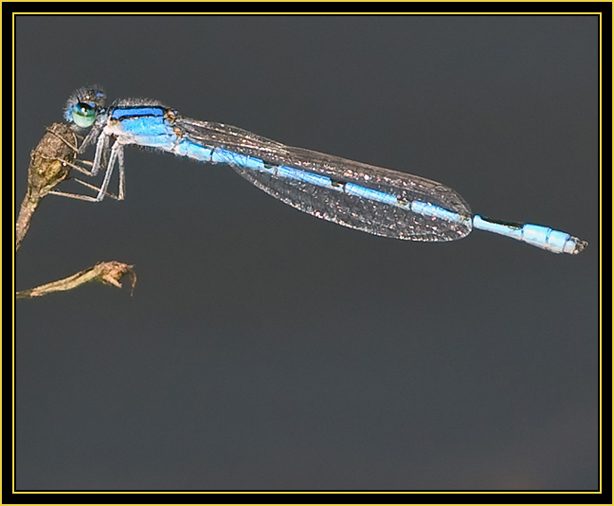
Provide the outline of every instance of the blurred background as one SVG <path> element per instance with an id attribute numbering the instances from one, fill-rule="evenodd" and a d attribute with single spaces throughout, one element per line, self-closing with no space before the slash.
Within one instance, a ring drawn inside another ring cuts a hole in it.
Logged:
<path id="1" fill-rule="evenodd" d="M 145 97 L 162 101 L 190 118 L 226 122 L 281 142 L 415 174 L 444 183 L 462 194 L 475 212 L 496 219 L 544 224 L 590 241 L 580 256 L 553 254 L 479 230 L 458 242 L 429 244 L 384 239 L 321 221 L 274 200 L 229 169 L 129 147 L 126 151 L 127 195 L 124 202 L 90 203 L 50 196 L 43 201 L 17 257 L 16 288 L 25 289 L 64 277 L 106 259 L 135 264 L 139 280 L 134 293 L 97 285 L 16 304 L 16 481 L 18 490 L 589 490 L 598 488 L 598 261 L 599 257 L 598 20 L 596 16 L 17 16 L 16 21 L 16 209 L 25 193 L 29 154 L 50 124 L 61 119 L 65 101 L 76 87 L 103 84 L 109 98 Z"/>

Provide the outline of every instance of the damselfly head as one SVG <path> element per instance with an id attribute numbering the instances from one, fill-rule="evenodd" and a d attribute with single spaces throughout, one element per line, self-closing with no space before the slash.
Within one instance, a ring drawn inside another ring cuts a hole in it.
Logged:
<path id="1" fill-rule="evenodd" d="M 80 88 L 73 93 L 69 98 L 65 106 L 64 117 L 66 121 L 79 129 L 86 129 L 91 127 L 95 122 L 97 117 L 104 109 L 106 102 L 106 96 L 102 87 L 95 85 Z"/>

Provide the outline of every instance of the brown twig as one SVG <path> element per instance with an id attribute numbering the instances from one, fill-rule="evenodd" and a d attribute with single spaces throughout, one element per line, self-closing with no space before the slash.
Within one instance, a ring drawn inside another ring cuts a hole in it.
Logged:
<path id="1" fill-rule="evenodd" d="M 21 299 L 39 297 L 55 292 L 71 290 L 88 282 L 99 282 L 120 288 L 122 287 L 121 280 L 124 276 L 129 275 L 131 279 L 131 288 L 133 290 L 137 280 L 136 274 L 133 269 L 132 265 L 114 261 L 100 263 L 91 268 L 81 271 L 66 278 L 56 281 L 31 289 L 17 292 L 16 298 Z"/>
<path id="2" fill-rule="evenodd" d="M 16 250 L 18 250 L 30 226 L 31 219 L 39 204 L 41 199 L 51 191 L 55 186 L 69 177 L 70 167 L 63 162 L 66 161 L 72 163 L 77 155 L 77 136 L 66 124 L 56 123 L 51 126 L 31 154 L 28 172 L 28 183 L 26 195 L 22 203 L 16 225 Z"/>

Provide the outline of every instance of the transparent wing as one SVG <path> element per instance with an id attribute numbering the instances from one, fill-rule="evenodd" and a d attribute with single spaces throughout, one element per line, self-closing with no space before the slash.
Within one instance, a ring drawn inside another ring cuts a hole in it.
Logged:
<path id="1" fill-rule="evenodd" d="M 455 191 L 439 183 L 418 176 L 377 167 L 305 149 L 290 147 L 232 126 L 177 117 L 174 124 L 190 142 L 216 150 L 217 155 L 213 161 L 227 163 L 242 176 L 264 191 L 285 203 L 319 218 L 376 235 L 413 241 L 449 241 L 462 238 L 470 232 L 472 214 L 468 205 Z M 411 211 L 415 201 L 442 211 L 427 215 Z M 449 219 L 452 212 L 461 219 Z"/>

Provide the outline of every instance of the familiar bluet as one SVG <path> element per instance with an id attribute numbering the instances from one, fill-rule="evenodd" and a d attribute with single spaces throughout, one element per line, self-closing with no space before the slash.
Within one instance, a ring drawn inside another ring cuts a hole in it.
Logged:
<path id="1" fill-rule="evenodd" d="M 135 99 L 119 100 L 107 108 L 105 94 L 100 87 L 79 88 L 69 99 L 65 109 L 65 118 L 75 130 L 87 135 L 81 147 L 81 152 L 90 144 L 96 144 L 93 166 L 88 173 L 94 176 L 102 169 L 104 177 L 96 197 L 51 192 L 97 202 L 104 199 L 115 164 L 119 171 L 119 190 L 117 198 L 123 199 L 125 193 L 124 146 L 133 145 L 157 149 L 211 164 L 225 163 L 259 188 L 285 203 L 319 218 L 376 235 L 414 241 L 449 241 L 463 238 L 475 228 L 506 236 L 554 253 L 578 254 L 588 243 L 566 233 L 539 225 L 496 221 L 473 215 L 467 203 L 453 190 L 439 183 L 418 176 L 377 167 L 313 151 L 288 146 L 235 127 L 219 123 L 189 119 L 156 101 Z"/>

